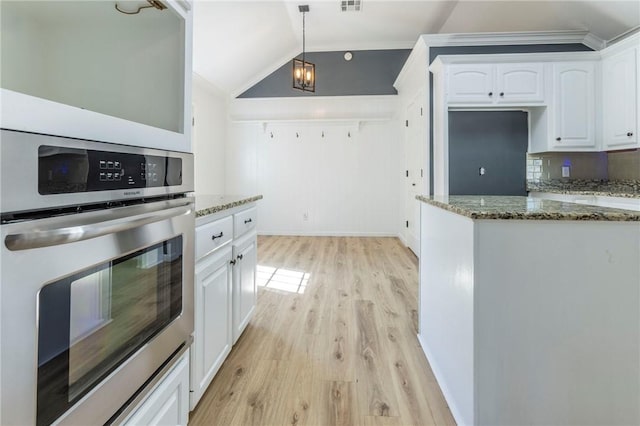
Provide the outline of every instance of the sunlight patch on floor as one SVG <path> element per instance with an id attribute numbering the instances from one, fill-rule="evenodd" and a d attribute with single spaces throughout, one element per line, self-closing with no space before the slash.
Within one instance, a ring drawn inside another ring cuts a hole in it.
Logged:
<path id="1" fill-rule="evenodd" d="M 257 265 L 257 285 L 266 289 L 283 291 L 293 293 L 303 294 L 307 285 L 311 274 L 303 271 L 296 271 L 288 269 L 271 267 L 262 265 Z"/>

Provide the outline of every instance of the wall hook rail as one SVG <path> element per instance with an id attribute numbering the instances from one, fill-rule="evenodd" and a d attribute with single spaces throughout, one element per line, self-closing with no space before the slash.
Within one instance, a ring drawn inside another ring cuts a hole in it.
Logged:
<path id="1" fill-rule="evenodd" d="M 129 12 L 124 10 L 120 8 L 117 2 L 115 4 L 115 9 L 119 12 L 128 15 L 134 15 L 139 14 L 142 9 L 153 8 L 160 10 L 163 10 L 167 8 L 161 1 L 157 0 L 148 0 L 146 1 L 150 4 L 146 6 L 139 6 L 137 10 L 134 12 Z"/>

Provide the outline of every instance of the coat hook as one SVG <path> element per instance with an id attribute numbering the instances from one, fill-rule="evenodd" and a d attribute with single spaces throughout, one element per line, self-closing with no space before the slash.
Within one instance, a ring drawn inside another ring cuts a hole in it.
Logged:
<path id="1" fill-rule="evenodd" d="M 273 132 L 270 132 L 270 138 L 271 138 L 275 137 L 273 136 Z"/>
<path id="2" fill-rule="evenodd" d="M 321 137 L 324 138 L 325 136 L 324 131 L 322 131 Z"/>
<path id="3" fill-rule="evenodd" d="M 299 138 L 299 135 L 297 131 L 296 134 L 296 138 Z"/>
<path id="4" fill-rule="evenodd" d="M 351 135 L 350 130 L 348 133 L 348 136 L 350 139 Z"/>

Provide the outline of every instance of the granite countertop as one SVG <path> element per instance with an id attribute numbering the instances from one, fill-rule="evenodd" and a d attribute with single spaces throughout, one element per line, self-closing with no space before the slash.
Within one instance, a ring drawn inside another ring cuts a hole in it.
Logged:
<path id="1" fill-rule="evenodd" d="M 504 219 L 527 220 L 552 220 L 597 221 L 640 221 L 640 212 L 595 206 L 541 199 L 537 199 L 519 196 L 427 196 L 419 195 L 415 197 L 421 201 L 473 219 Z"/>
<path id="2" fill-rule="evenodd" d="M 542 182 L 527 182 L 527 190 L 530 191 L 554 193 L 562 194 L 577 195 L 604 196 L 628 198 L 640 198 L 640 182 L 635 180 L 623 181 L 574 180 L 553 180 Z"/>
<path id="3" fill-rule="evenodd" d="M 250 203 L 262 199 L 262 195 L 249 196 L 235 195 L 196 194 L 195 200 L 196 208 L 196 217 L 200 217 L 212 214 L 235 207 Z"/>

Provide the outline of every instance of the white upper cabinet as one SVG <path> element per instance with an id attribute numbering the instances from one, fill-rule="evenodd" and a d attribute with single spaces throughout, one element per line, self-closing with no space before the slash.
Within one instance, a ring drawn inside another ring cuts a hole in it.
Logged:
<path id="1" fill-rule="evenodd" d="M 475 104 L 482 105 L 505 104 L 520 104 L 540 103 L 544 101 L 544 69 L 542 63 L 505 63 L 503 64 L 453 64 L 447 67 L 447 102 L 451 105 Z"/>
<path id="2" fill-rule="evenodd" d="M 596 129 L 595 125 L 596 119 L 595 89 L 596 79 L 595 74 L 596 64 L 592 62 L 567 62 L 553 64 L 553 102 L 550 106 L 553 110 L 551 132 L 551 143 L 553 147 L 561 150 L 565 148 L 575 148 L 596 149 Z"/>
<path id="3" fill-rule="evenodd" d="M 633 47 L 603 59 L 603 125 L 604 133 L 603 141 L 605 150 L 640 148 L 638 134 L 638 67 L 638 55 L 637 48 Z"/>
<path id="4" fill-rule="evenodd" d="M 452 65 L 448 68 L 447 83 L 447 101 L 450 103 L 492 103 L 494 99 L 494 79 L 495 65 L 465 65 Z"/>
<path id="5" fill-rule="evenodd" d="M 539 102 L 544 101 L 544 68 L 542 63 L 513 64 L 509 63 L 497 65 L 496 81 L 497 103 L 506 103 Z"/>
<path id="6" fill-rule="evenodd" d="M 191 86 L 192 2 L 183 0 L 161 0 L 166 9 L 146 8 L 133 15 L 122 14 L 115 9 L 116 2 L 96 1 L 66 2 L 62 1 L 14 2 L 1 2 L 2 47 L 1 52 L 1 127 L 9 129 L 187 152 L 191 151 Z M 145 2 L 119 1 L 120 9 L 132 12 Z"/>

